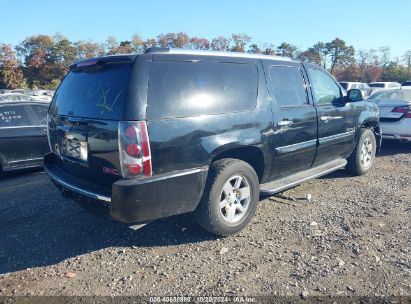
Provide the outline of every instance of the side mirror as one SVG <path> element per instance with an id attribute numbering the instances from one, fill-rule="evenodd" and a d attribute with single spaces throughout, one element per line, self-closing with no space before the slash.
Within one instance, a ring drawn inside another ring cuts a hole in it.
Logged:
<path id="1" fill-rule="evenodd" d="M 352 89 L 347 92 L 347 96 L 348 102 L 358 102 L 363 100 L 363 98 L 361 90 L 357 89 Z"/>

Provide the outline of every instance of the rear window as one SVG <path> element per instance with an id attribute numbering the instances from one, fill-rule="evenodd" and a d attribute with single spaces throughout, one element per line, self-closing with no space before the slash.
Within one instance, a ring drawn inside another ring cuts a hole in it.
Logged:
<path id="1" fill-rule="evenodd" d="M 370 83 L 369 86 L 370 87 L 380 88 L 384 88 L 385 86 L 385 84 L 381 83 Z"/>
<path id="2" fill-rule="evenodd" d="M 24 105 L 20 105 L 10 106 L 4 105 L 6 106 L 0 106 L 0 128 L 11 127 L 20 127 L 29 126 L 31 125 L 28 118 L 27 112 L 25 111 L 25 107 Z"/>
<path id="3" fill-rule="evenodd" d="M 184 117 L 247 111 L 254 109 L 256 104 L 258 81 L 258 74 L 257 67 L 253 64 L 224 63 L 210 62 L 190 62 L 163 61 L 159 62 L 153 62 L 150 75 L 148 98 L 147 115 L 148 119 L 154 119 Z"/>
<path id="4" fill-rule="evenodd" d="M 110 119 L 117 120 L 121 119 L 122 109 L 123 104 L 126 98 L 132 67 L 131 63 L 112 64 L 108 63 L 103 65 L 70 71 L 56 92 L 52 103 L 51 112 L 62 115 L 101 119 Z"/>

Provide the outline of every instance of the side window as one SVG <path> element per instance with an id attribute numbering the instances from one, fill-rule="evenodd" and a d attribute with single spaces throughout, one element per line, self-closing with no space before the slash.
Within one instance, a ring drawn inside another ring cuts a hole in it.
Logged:
<path id="1" fill-rule="evenodd" d="M 341 92 L 339 87 L 331 77 L 321 70 L 312 68 L 308 68 L 308 73 L 310 77 L 311 83 L 312 88 L 315 100 L 318 105 L 326 104 L 330 104 L 342 98 Z"/>
<path id="2" fill-rule="evenodd" d="M 46 126 L 47 124 L 47 116 L 48 106 L 44 105 L 31 105 L 26 107 L 30 108 L 28 109 L 31 114 L 32 122 L 37 126 Z"/>
<path id="3" fill-rule="evenodd" d="M 5 106 L 0 106 L 0 128 L 7 127 L 9 127 L 30 126 L 30 122 L 29 121 L 28 116 L 23 105 L 3 105 Z"/>
<path id="4" fill-rule="evenodd" d="M 269 69 L 270 85 L 274 96 L 280 107 L 300 106 L 308 104 L 307 94 L 304 79 L 301 71 L 299 67 L 283 66 L 271 66 Z"/>
<path id="5" fill-rule="evenodd" d="M 153 119 L 185 117 L 235 112 L 249 111 L 255 108 L 256 104 L 258 84 L 258 72 L 257 67 L 253 64 L 226 63 L 216 62 L 189 62 L 167 61 L 152 62 L 150 76 L 148 94 L 147 117 Z"/>

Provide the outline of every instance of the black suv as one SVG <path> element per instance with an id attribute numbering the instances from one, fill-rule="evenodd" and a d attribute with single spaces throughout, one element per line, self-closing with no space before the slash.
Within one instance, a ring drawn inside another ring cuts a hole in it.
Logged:
<path id="1" fill-rule="evenodd" d="M 355 174 L 363 174 L 370 170 L 381 139 L 377 106 L 363 100 L 359 90 L 351 90 L 345 96 L 336 80 L 320 67 L 280 57 L 237 53 L 208 52 L 155 48 L 143 54 L 111 56 L 82 61 L 72 65 L 69 72 L 55 94 L 49 111 L 48 126 L 52 152 L 45 157 L 45 170 L 56 185 L 65 194 L 87 206 L 97 205 L 106 207 L 114 219 L 127 223 L 139 223 L 178 214 L 193 212 L 202 228 L 219 235 L 228 235 L 237 232 L 248 224 L 255 212 L 260 193 L 268 195 L 278 193 L 303 182 L 345 167 Z"/>

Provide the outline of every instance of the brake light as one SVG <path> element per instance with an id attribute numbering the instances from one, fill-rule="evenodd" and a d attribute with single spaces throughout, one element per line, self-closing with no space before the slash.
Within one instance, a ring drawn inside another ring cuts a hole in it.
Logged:
<path id="1" fill-rule="evenodd" d="M 129 177 L 150 176 L 152 175 L 151 156 L 149 138 L 146 123 L 145 121 L 137 122 L 119 122 L 119 150 L 121 167 L 122 177 Z"/>
<path id="2" fill-rule="evenodd" d="M 400 113 L 404 113 L 408 112 L 409 108 L 408 110 L 408 107 L 397 107 L 393 109 L 392 112 Z"/>
<path id="3" fill-rule="evenodd" d="M 393 109 L 392 112 L 399 113 L 403 113 L 406 115 L 402 116 L 406 118 L 411 118 L 411 114 L 410 110 L 411 111 L 410 107 L 397 107 Z"/>

